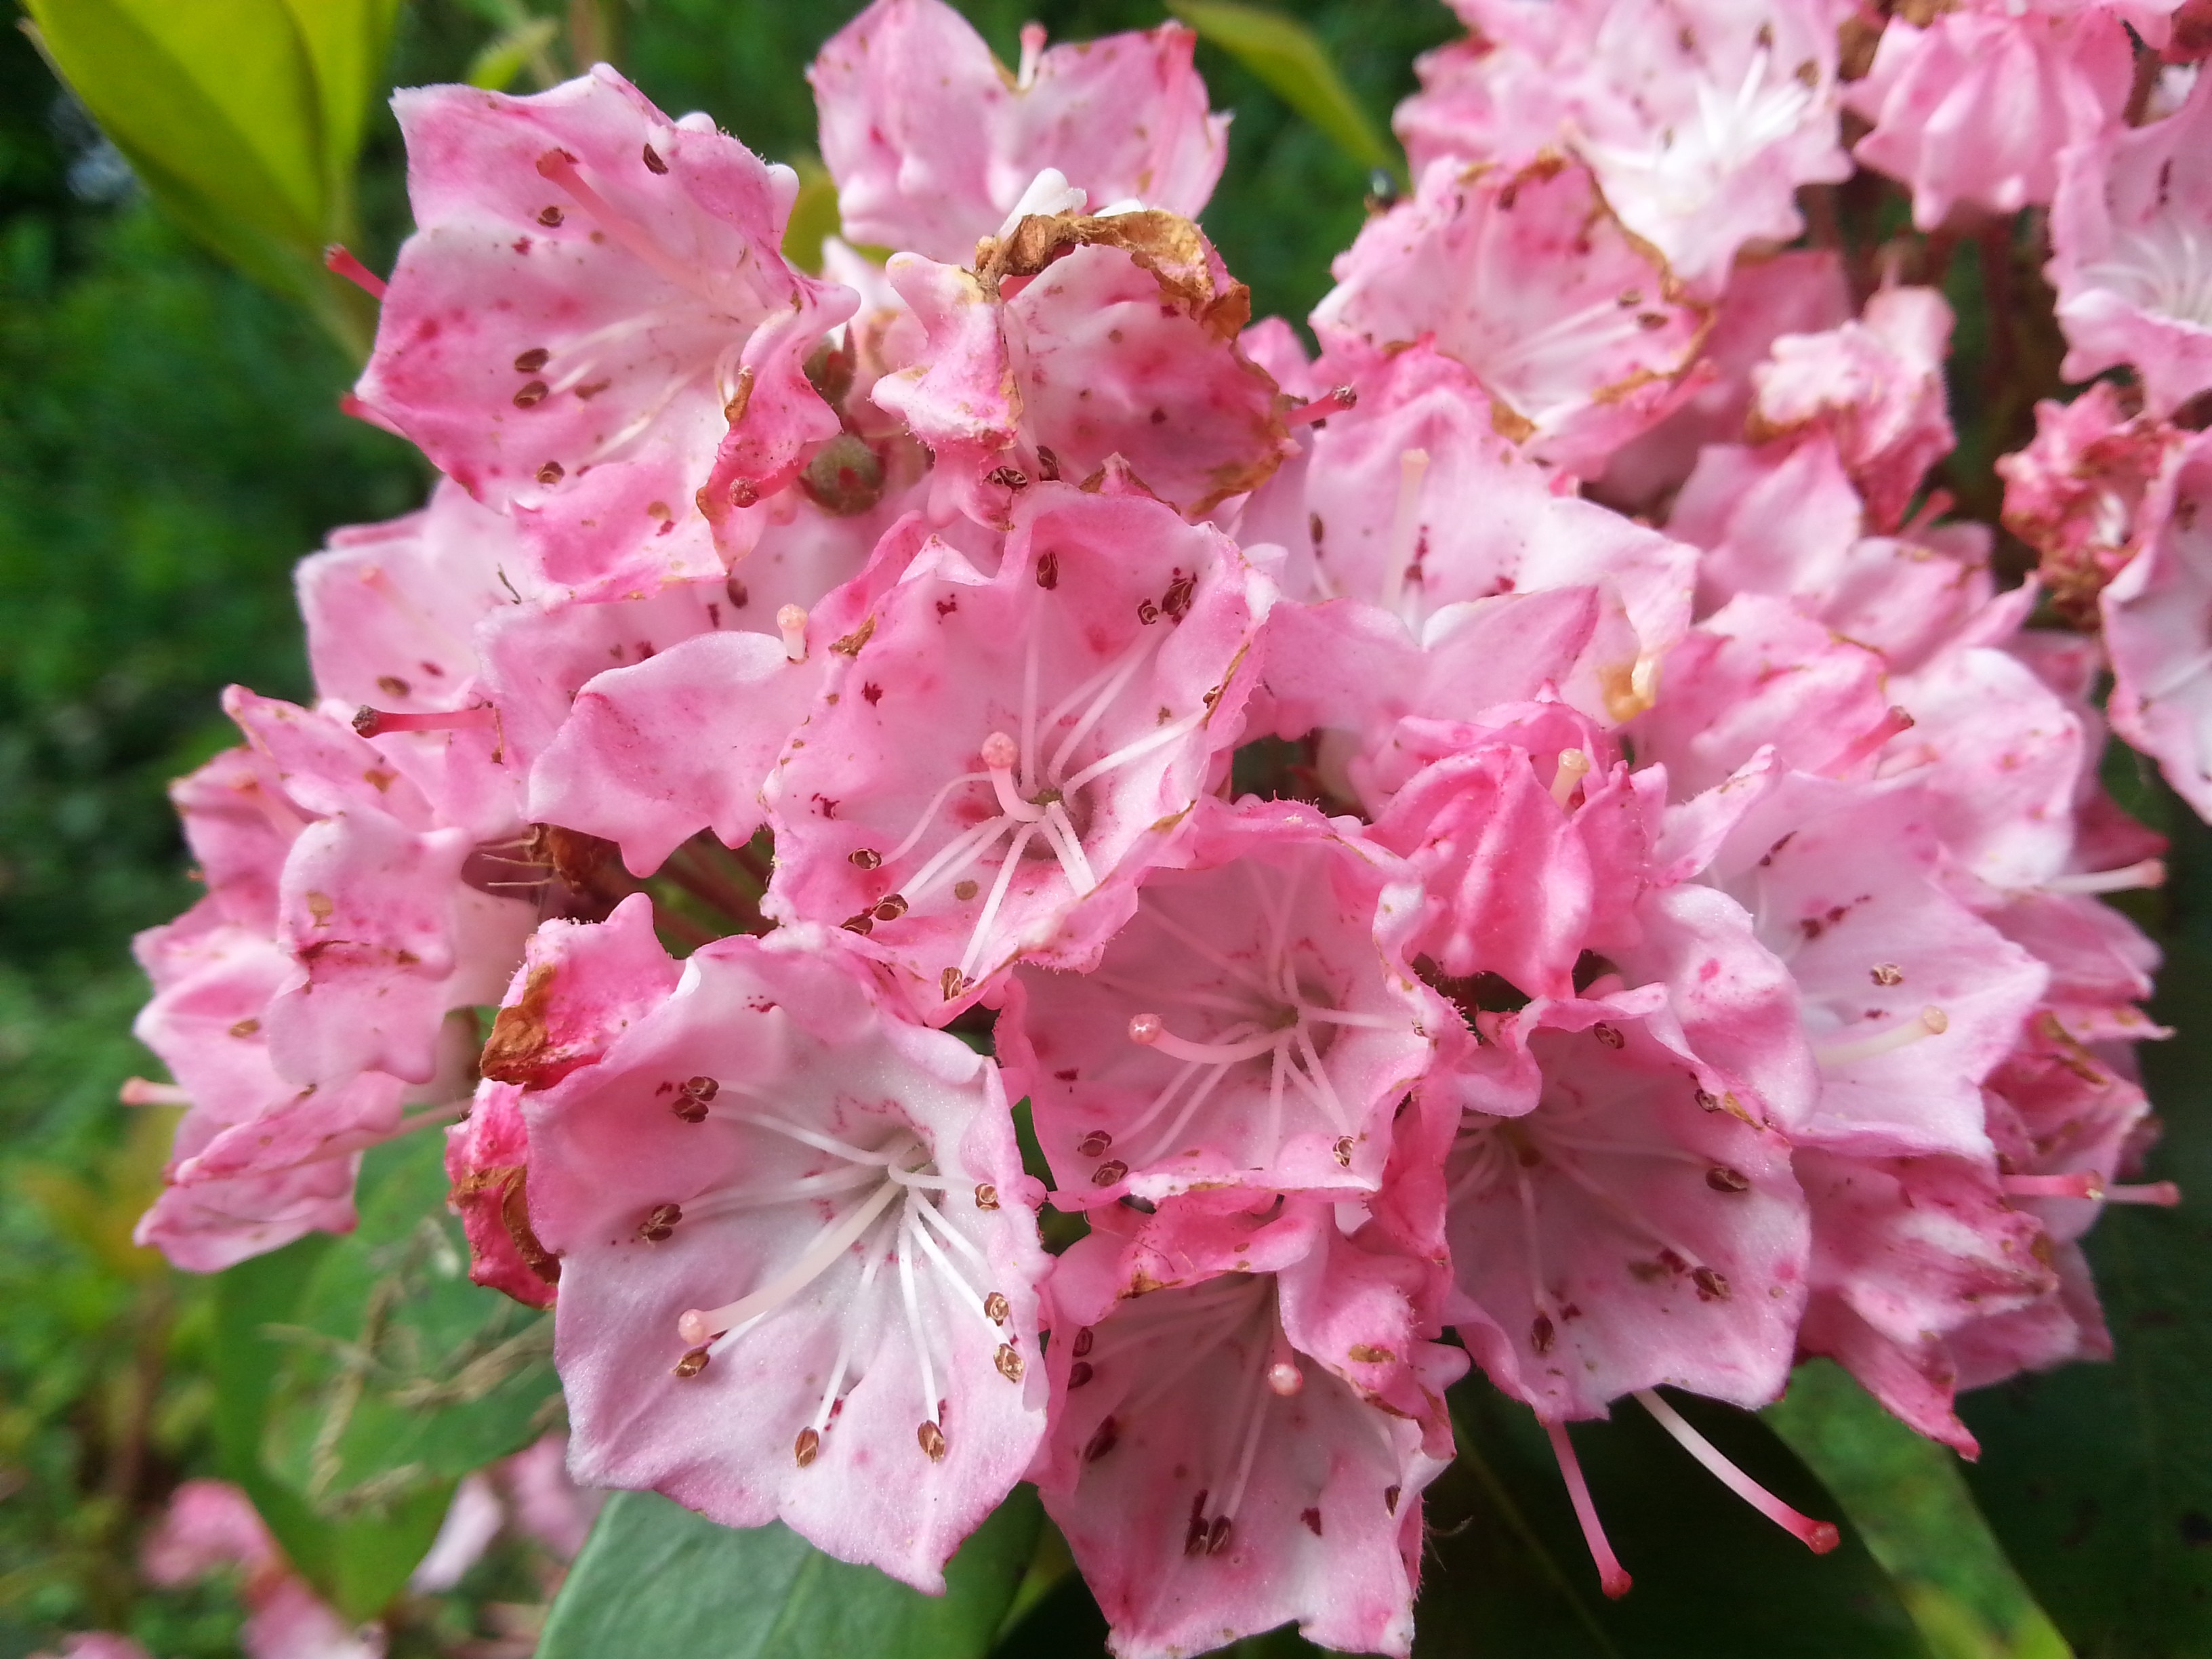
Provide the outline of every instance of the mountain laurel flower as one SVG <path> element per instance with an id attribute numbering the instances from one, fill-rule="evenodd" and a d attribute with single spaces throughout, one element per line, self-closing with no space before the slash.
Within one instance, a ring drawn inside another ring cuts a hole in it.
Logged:
<path id="1" fill-rule="evenodd" d="M 1176 1659 L 1291 1625 L 1331 1648 L 1410 1655 L 1428 1489 L 1456 1452 L 1450 1389 L 1473 1368 L 1548 1443 L 1606 1595 L 1630 1589 L 1574 1436 L 1632 1400 L 1692 1460 L 1815 1553 L 1841 1535 L 1757 1485 L 1657 1390 L 1759 1409 L 1824 1355 L 1914 1431 L 1972 1454 L 1960 1392 L 2113 1350 L 2081 1240 L 2108 1204 L 2167 1205 L 2138 1059 L 2159 950 L 2108 897 L 2160 884 L 2166 844 L 2106 792 L 2115 734 L 2212 818 L 2212 82 L 2134 75 L 2179 27 L 2165 0 L 1970 0 L 1917 21 L 1809 0 L 1454 0 L 1468 34 L 1429 55 L 1397 119 L 1418 182 L 1377 195 L 1310 323 L 1266 317 L 1199 222 L 1228 153 L 1182 24 L 1056 46 L 1031 25 L 1011 67 L 943 0 L 874 0 L 825 44 L 810 75 L 841 223 L 811 276 L 783 253 L 799 180 L 696 114 L 672 120 L 605 66 L 526 98 L 450 86 L 398 95 L 415 214 L 350 409 L 417 444 L 442 476 L 418 513 L 336 532 L 297 573 L 314 697 L 224 696 L 244 738 L 173 786 L 204 895 L 136 945 L 153 989 L 134 1029 L 166 1070 L 123 1098 L 185 1109 L 141 1240 L 201 1272 L 349 1226 L 364 1152 L 436 1128 L 475 1282 L 550 1313 L 578 1482 L 659 1492 L 725 1526 L 770 1523 L 925 1591 L 1019 1481 L 1033 1481 L 1125 1659 Z M 2068 376 L 2102 376 L 1997 462 L 2006 525 L 2042 562 L 2029 581 L 1998 548 L 1987 441 L 2042 332 L 1957 318 L 1993 380 L 1954 410 L 1955 243 L 2014 299 L 2045 207 Z"/>

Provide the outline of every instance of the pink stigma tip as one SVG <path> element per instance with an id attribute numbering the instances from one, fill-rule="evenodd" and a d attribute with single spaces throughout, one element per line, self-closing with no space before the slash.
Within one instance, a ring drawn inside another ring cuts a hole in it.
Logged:
<path id="1" fill-rule="evenodd" d="M 1633 1585 L 1632 1577 L 1626 1570 L 1617 1567 L 1601 1574 L 1601 1589 L 1607 1599 L 1619 1600 L 1629 1594 Z"/>
<path id="2" fill-rule="evenodd" d="M 373 298 L 380 301 L 387 291 L 387 283 L 371 271 L 342 244 L 332 243 L 325 249 L 324 258 L 326 267 L 334 273 L 353 283 Z"/>
<path id="3" fill-rule="evenodd" d="M 1004 732 L 994 732 L 981 744 L 980 754 L 986 768 L 994 771 L 1011 770 L 1017 763 L 1019 751 L 1015 738 Z"/>
<path id="4" fill-rule="evenodd" d="M 688 1344 L 696 1345 L 708 1341 L 714 1333 L 710 1329 L 706 1315 L 701 1310 L 687 1310 L 678 1320 L 678 1331 L 680 1338 Z"/>
<path id="5" fill-rule="evenodd" d="M 1133 1017 L 1129 1023 L 1128 1034 L 1132 1042 L 1148 1046 L 1156 1043 L 1164 1032 L 1164 1023 L 1161 1016 L 1152 1012 L 1144 1012 Z"/>
<path id="6" fill-rule="evenodd" d="M 1834 1523 L 1826 1522 L 1814 1522 L 1804 1540 L 1814 1554 L 1826 1554 L 1836 1549 L 1841 1542 L 1840 1530 Z"/>

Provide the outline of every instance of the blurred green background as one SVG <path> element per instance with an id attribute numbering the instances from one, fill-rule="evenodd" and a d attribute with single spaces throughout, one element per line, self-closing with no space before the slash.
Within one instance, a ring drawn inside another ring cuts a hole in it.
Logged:
<path id="1" fill-rule="evenodd" d="M 131 933 L 179 912 L 194 897 L 163 785 L 231 740 L 216 696 L 233 679 L 289 698 L 308 690 L 289 569 L 335 525 L 391 517 L 420 502 L 429 473 L 410 447 L 339 413 L 351 374 L 343 309 L 304 307 L 241 278 L 176 228 L 20 31 L 0 32 L 0 1659 L 20 1659 L 73 1629 L 130 1630 L 160 1659 L 234 1653 L 241 1611 L 234 1585 L 149 1592 L 133 1570 L 139 1540 L 179 1480 L 221 1468 L 216 1296 L 128 1242 L 166 1155 L 168 1115 L 114 1103 L 120 1079 L 150 1065 L 127 1030 L 144 988 L 126 952 Z M 2196 1399 L 2212 1388 L 2191 1285 L 2159 1266 L 2185 1237 L 2174 1217 L 2110 1219 L 2098 1262 L 2145 1361 L 2005 1392 L 1975 1415 L 1978 1431 L 2022 1443 L 1976 1476 L 2007 1540 L 2034 1550 L 2040 1525 L 2083 1564 L 2065 1603 L 2072 1630 L 2128 1623 L 2130 1589 L 2111 1564 L 2158 1556 L 2156 1595 L 2177 1596 L 2176 1549 L 2201 1584 L 2212 1525 L 2193 1507 L 2136 1557 L 2126 1500 L 2041 1484 L 2052 1421 L 2116 1425 L 2110 1443 L 2085 1433 L 2063 1480 L 2136 1482 L 2145 1460 L 2203 1457 L 2202 1428 L 2181 1454 L 2157 1439 L 2181 1402 L 2144 1394 L 2186 1372 Z M 1461 1403 L 1471 1453 L 1437 1494 L 1428 1605 L 1460 1609 L 1424 1625 L 1424 1649 L 1533 1659 L 1661 1651 L 1632 1632 L 1679 1623 L 1665 1652 L 1784 1652 L 1789 1642 L 1742 1646 L 1747 1598 L 1784 1631 L 1819 1612 L 1742 1559 L 1646 1578 L 1623 1621 L 1587 1601 L 1586 1563 L 1556 1550 L 1555 1479 L 1473 1395 Z M 672 112 L 702 107 L 771 159 L 804 161 L 814 134 L 804 66 L 854 0 L 413 0 L 400 8 L 385 83 L 509 77 L 516 91 L 568 71 L 581 50 L 611 56 Z M 2068 1648 L 2014 1576 L 1954 1461 L 1887 1422 L 1837 1371 L 1812 1368 L 1769 1421 L 1828 1487 L 1805 1498 L 1847 1513 L 1910 1610 L 1920 1646 L 1937 1659 L 2057 1659 Z M 1303 318 L 1364 216 L 1379 148 L 1363 151 L 1358 117 L 1306 101 L 1303 118 L 1243 62 L 1206 43 L 1199 58 L 1217 106 L 1235 111 L 1230 165 L 1206 222 L 1261 313 Z M 1411 86 L 1413 56 L 1457 32 L 1436 0 L 1308 0 L 1279 9 L 1308 25 L 1373 134 Z M 495 1550 L 451 1596 L 403 1599 L 389 1612 L 393 1659 L 526 1652 L 484 1642 L 505 1604 L 544 1595 L 521 1561 Z M 1004 60 L 1033 15 L 1063 39 L 1158 23 L 1158 0 L 961 0 Z M 379 103 L 356 185 L 354 249 L 384 270 L 407 228 L 398 136 Z M 1039 1578 L 1037 1615 L 1002 1651 L 1068 1654 L 1097 1617 Z M 1711 1493 L 1669 1464 L 1648 1540 L 1701 1548 Z M 2082 1645 L 2118 1659 L 2212 1652 L 2203 1609 L 2176 1607 L 2157 1638 Z M 1602 1428 L 1584 1456 L 1625 1470 L 1650 1448 Z M 1962 452 L 1992 453 L 1997 424 L 1967 398 Z M 2169 1101 L 2190 1077 L 2186 1055 L 2170 1052 L 2154 1079 Z M 1682 1634 L 1717 1611 L 1729 1631 L 1710 1650 Z M 2192 915 L 2212 918 L 2201 876 L 2180 884 Z M 2212 869 L 2199 835 L 2183 868 Z M 1540 1493 L 1516 1511 L 1507 1490 Z M 2155 803 L 2129 773 L 2130 800 Z"/>

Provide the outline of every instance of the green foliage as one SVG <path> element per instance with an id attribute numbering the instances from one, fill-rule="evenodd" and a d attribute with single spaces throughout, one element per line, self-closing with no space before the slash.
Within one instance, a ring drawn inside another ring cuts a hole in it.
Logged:
<path id="1" fill-rule="evenodd" d="M 1344 83 L 1317 39 L 1309 28 L 1281 12 L 1227 0 L 1170 0 L 1170 9 L 1204 38 L 1237 60 L 1355 161 L 1371 168 L 1387 168 L 1403 175 L 1404 164 L 1379 134 L 1373 120 Z"/>
<path id="2" fill-rule="evenodd" d="M 2117 1352 L 2111 1365 L 2072 1367 L 1967 1397 L 1961 1412 L 1984 1448 L 1967 1478 L 2012 1558 L 2083 1659 L 2179 1659 L 2212 1646 L 2212 831 L 2177 805 L 2169 952 L 2153 1012 L 2176 1034 L 2143 1054 L 2147 1084 L 2166 1125 L 2154 1172 L 2180 1182 L 2185 1201 L 2178 1210 L 2112 1207 L 2085 1243 Z"/>
<path id="3" fill-rule="evenodd" d="M 823 1554 L 778 1523 L 745 1532 L 723 1528 L 651 1493 L 622 1494 L 610 1501 L 557 1600 L 538 1650 L 539 1659 L 664 1659 L 670 1655 L 714 1655 L 718 1659 L 817 1659 L 817 1656 L 867 1655 L 872 1659 L 978 1659 L 991 1650 L 1033 1553 L 1042 1516 L 1033 1490 L 1024 1486 L 970 1538 L 947 1568 L 945 1596 L 927 1597 L 871 1569 L 852 1566 Z"/>
<path id="4" fill-rule="evenodd" d="M 380 87 L 397 0 L 202 0 L 186 6 L 160 0 L 25 0 L 48 57 L 170 214 L 204 243 L 258 281 L 303 301 L 343 341 L 364 351 L 367 317 L 359 303 L 319 269 L 322 247 L 352 234 L 351 179 L 372 100 Z"/>
<path id="5" fill-rule="evenodd" d="M 286 1322 L 265 1329 L 286 1352 L 266 1408 L 260 1454 L 267 1467 L 327 1520 L 386 1510 L 425 1487 L 447 1492 L 453 1480 L 526 1445 L 558 1421 L 558 1384 L 551 1366 L 551 1318 L 470 1283 L 466 1241 L 447 1206 L 442 1135 L 422 1131 L 374 1150 L 365 1161 L 356 1231 L 321 1252 Z"/>

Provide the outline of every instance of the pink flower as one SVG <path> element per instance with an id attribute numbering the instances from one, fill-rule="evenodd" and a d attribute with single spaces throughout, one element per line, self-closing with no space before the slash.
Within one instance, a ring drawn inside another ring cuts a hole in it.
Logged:
<path id="1" fill-rule="evenodd" d="M 860 951 L 892 969 L 914 1006 L 933 1022 L 949 1018 L 987 991 L 1000 969 L 1019 957 L 1060 968 L 1087 964 L 1135 902 L 1134 883 L 1206 787 L 1212 757 L 1236 742 L 1250 676 L 1245 663 L 1273 589 L 1226 538 L 1138 494 L 1085 494 L 1068 485 L 1037 483 L 1024 492 L 995 575 L 987 575 L 948 544 L 933 540 L 855 633 L 830 647 L 838 659 L 821 699 L 768 786 L 778 866 L 765 908 L 776 919 L 833 921 L 859 936 Z"/>
<path id="2" fill-rule="evenodd" d="M 1869 74 L 1849 89 L 1845 103 L 1875 125 L 1855 147 L 1858 161 L 1911 185 L 1915 223 L 1933 231 L 1959 204 L 2001 215 L 2051 202 L 2059 185 L 2059 157 L 2068 148 L 2100 138 L 2118 128 L 2131 78 L 2131 48 L 2120 17 L 2103 3 L 2015 11 L 1994 3 L 1978 3 L 1939 15 L 1924 29 L 1893 15 L 1883 31 Z"/>
<path id="3" fill-rule="evenodd" d="M 757 1525 L 779 1517 L 825 1550 L 939 1591 L 943 1563 L 1020 1477 L 1046 1427 L 1036 1291 L 1047 1267 L 997 1071 L 955 1038 L 911 1025 L 881 1006 L 864 964 L 817 927 L 788 927 L 763 939 L 726 939 L 691 956 L 675 989 L 616 1036 L 601 1059 L 529 1099 L 531 1219 L 538 1238 L 563 1261 L 556 1346 L 572 1421 L 571 1468 L 586 1485 L 654 1487 L 728 1525 Z"/>
<path id="4" fill-rule="evenodd" d="M 1019 70 L 1009 76 L 967 21 L 939 0 L 878 0 L 828 41 L 808 73 L 821 116 L 821 152 L 838 185 L 840 210 L 848 236 L 957 265 L 971 258 L 977 240 L 994 234 L 1045 169 L 1097 210 L 1133 198 L 1190 219 L 1204 206 L 1225 160 L 1228 117 L 1207 113 L 1206 88 L 1191 66 L 1195 35 L 1178 23 L 1046 50 L 1041 26 L 1024 29 Z"/>
<path id="5" fill-rule="evenodd" d="M 2151 414 L 2166 416 L 2212 385 L 2212 82 L 2201 76 L 2179 112 L 2139 129 L 2106 131 L 2063 156 L 2051 228 L 2054 254 L 2048 273 L 2058 293 L 2057 316 L 2070 348 L 2061 368 L 2069 380 L 2081 381 L 2123 363 L 2139 375 Z"/>
<path id="6" fill-rule="evenodd" d="M 623 495 L 663 508 L 633 519 L 641 544 L 664 523 L 703 514 L 744 544 L 745 520 L 730 516 L 793 477 L 810 447 L 836 435 L 838 422 L 803 374 L 803 361 L 823 332 L 852 314 L 853 295 L 791 270 L 779 246 L 798 181 L 787 167 L 769 167 L 699 114 L 672 122 L 617 73 L 605 68 L 532 98 L 451 87 L 401 93 L 397 105 L 408 144 L 417 230 L 402 251 L 380 323 L 378 350 L 356 391 L 365 405 L 424 447 L 433 460 L 486 503 L 575 528 Z"/>
<path id="7" fill-rule="evenodd" d="M 1711 322 L 1706 308 L 1686 301 L 1665 261 L 1608 212 L 1588 170 L 1553 156 L 1516 171 L 1437 160 L 1424 171 L 1417 195 L 1370 222 L 1332 268 L 1339 283 L 1312 315 L 1324 342 L 1340 350 L 1361 343 L 1380 351 L 1425 341 L 1469 369 L 1492 399 L 1497 430 L 1569 470 L 1595 474 L 1613 451 L 1665 416 L 1679 401 Z"/>
<path id="8" fill-rule="evenodd" d="M 1394 1250 L 1372 1227 L 1343 1237 L 1326 1206 L 1238 1193 L 1176 1198 L 1132 1232 L 1108 1229 L 1115 1210 L 1059 1260 L 1052 1283 L 1056 1334 L 1048 1355 L 1057 1417 L 1038 1484 L 1110 1625 L 1115 1651 L 1131 1659 L 1163 1659 L 1296 1620 L 1308 1639 L 1331 1647 L 1403 1656 L 1410 1650 L 1421 1539 L 1419 1494 L 1452 1455 L 1442 1389 L 1466 1368 L 1464 1355 L 1426 1340 L 1427 1263 Z"/>
<path id="9" fill-rule="evenodd" d="M 1496 46 L 1471 42 L 1431 53 L 1419 64 L 1424 90 L 1401 107 L 1395 123 L 1418 170 L 1441 156 L 1518 167 L 1553 145 L 1570 151 L 1592 168 L 1606 199 L 1630 230 L 1656 246 L 1682 280 L 1708 295 L 1720 291 L 1739 248 L 1750 241 L 1790 242 L 1804 228 L 1792 198 L 1799 185 L 1841 180 L 1850 168 L 1838 143 L 1837 6 L 1816 0 L 1737 9 L 1705 0 L 1620 0 L 1578 6 L 1470 5 L 1462 9 L 1471 27 Z"/>
<path id="10" fill-rule="evenodd" d="M 2199 434 L 2175 453 L 2138 514 L 2143 549 L 2103 591 L 2101 604 L 2106 643 L 2116 683 L 2108 705 L 2113 728 L 2124 738 L 2157 761 L 2169 784 L 2201 814 L 2212 818 L 2212 647 L 2204 620 L 2212 599 L 2212 440 Z"/>
<path id="11" fill-rule="evenodd" d="M 922 360 L 877 382 L 874 401 L 905 422 L 935 455 L 938 515 L 957 509 L 1002 528 L 1011 521 L 1014 496 L 1033 480 L 1092 479 L 1115 457 L 1135 482 L 1194 518 L 1262 483 L 1289 450 L 1279 388 L 1237 346 L 1250 302 L 1195 225 L 1166 212 L 1142 210 L 1094 219 L 1069 215 L 1024 216 L 978 252 L 975 271 L 905 253 L 894 256 L 888 276 L 926 329 Z"/>
<path id="12" fill-rule="evenodd" d="M 1948 302 L 1932 288 L 1887 287 L 1869 298 L 1861 319 L 1819 335 L 1784 335 L 1774 341 L 1771 362 L 1752 371 L 1755 396 L 1748 420 L 1751 434 L 1759 440 L 1815 427 L 1827 432 L 1881 530 L 1898 529 L 1928 470 L 1952 449 L 1956 438 L 1948 415 L 1942 369 L 1954 321 Z"/>
<path id="13" fill-rule="evenodd" d="M 2139 514 L 2147 492 L 2181 434 L 2148 415 L 2125 416 L 2117 388 L 2100 381 L 2069 404 L 2038 403 L 2036 439 L 2023 450 L 1998 459 L 1995 466 L 2005 480 L 2004 525 L 2040 554 L 2038 579 L 2069 619 L 2084 626 L 2095 619 L 2095 598 L 2139 549 Z"/>
<path id="14" fill-rule="evenodd" d="M 104 1632 L 76 1632 L 64 1638 L 59 1653 L 34 1655 L 32 1659 L 152 1659 L 144 1648 L 133 1638 L 118 1633 Z"/>
<path id="15" fill-rule="evenodd" d="M 1416 983 L 1401 954 L 1416 896 L 1409 870 L 1342 820 L 1331 821 L 1303 805 L 1247 799 L 1234 810 L 1201 800 L 1173 857 L 1147 878 L 1135 915 L 1115 935 L 1096 969 L 1081 976 L 1018 969 L 995 1031 L 1011 1092 L 1031 1099 L 1039 1140 L 1059 1179 L 1060 1206 L 1094 1209 L 1129 1193 L 1154 1204 L 1180 1191 L 1239 1187 L 1355 1195 L 1376 1189 L 1390 1149 L 1392 1114 L 1425 1071 L 1450 1014 Z"/>
<path id="16" fill-rule="evenodd" d="M 1790 1336 L 1803 1304 L 1807 1219 L 1784 1136 L 1752 1119 L 1733 1076 L 1700 1060 L 1670 1012 L 1667 987 L 1655 982 L 1627 989 L 1593 986 L 1583 999 L 1534 1000 L 1516 1014 L 1477 1017 L 1501 1057 L 1483 1085 L 1488 1107 L 1463 1117 L 1446 1164 L 1455 1323 L 1492 1380 L 1551 1419 L 1603 1414 L 1608 1400 L 1664 1382 L 1749 1406 L 1777 1397 L 1786 1377 Z M 1787 1005 L 1758 1010 L 1750 1018 L 1788 1020 Z M 1746 932 L 1726 948 L 1756 951 Z"/>
<path id="17" fill-rule="evenodd" d="M 248 1615 L 240 1639 L 246 1659 L 383 1659 L 386 1633 L 374 1623 L 351 1628 L 291 1570 L 244 1492 L 227 1483 L 200 1479 L 179 1486 L 161 1522 L 145 1546 L 141 1561 L 149 1580 L 167 1587 L 180 1587 L 229 1567 L 242 1571 Z M 109 1659 L 94 1650 L 82 1659 Z"/>

